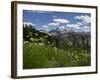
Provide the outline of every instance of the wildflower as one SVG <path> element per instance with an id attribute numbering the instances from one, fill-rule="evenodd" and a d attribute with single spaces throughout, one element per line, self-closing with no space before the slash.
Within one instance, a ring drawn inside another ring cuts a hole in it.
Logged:
<path id="1" fill-rule="evenodd" d="M 40 46 L 43 46 L 45 44 L 43 43 L 39 43 Z"/>
<path id="2" fill-rule="evenodd" d="M 27 44 L 28 42 L 29 41 L 24 41 L 24 44 Z"/>
<path id="3" fill-rule="evenodd" d="M 40 40 L 42 40 L 44 39 L 40 37 Z"/>
<path id="4" fill-rule="evenodd" d="M 50 41 L 46 42 L 49 44 L 50 44 Z"/>
<path id="5" fill-rule="evenodd" d="M 57 49 L 58 48 L 54 47 L 54 50 L 57 51 Z"/>
<path id="6" fill-rule="evenodd" d="M 34 41 L 34 38 L 30 38 L 31 41 Z"/>

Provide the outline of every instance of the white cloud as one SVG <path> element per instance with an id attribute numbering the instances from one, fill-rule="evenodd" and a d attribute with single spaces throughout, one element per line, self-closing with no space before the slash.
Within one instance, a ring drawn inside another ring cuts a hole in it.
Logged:
<path id="1" fill-rule="evenodd" d="M 91 28 L 89 26 L 85 26 L 82 28 L 89 29 Z"/>
<path id="2" fill-rule="evenodd" d="M 88 26 L 85 26 L 81 27 L 77 24 L 68 24 L 66 25 L 68 29 L 69 28 L 70 28 L 74 30 L 75 28 L 75 30 L 79 30 L 85 32 L 90 32 L 91 30 L 92 29 Z"/>
<path id="3" fill-rule="evenodd" d="M 80 16 L 75 16 L 75 19 L 82 20 L 83 23 L 86 24 L 91 23 L 91 17 L 87 15 L 82 15 Z"/>
<path id="4" fill-rule="evenodd" d="M 49 26 L 58 26 L 59 24 L 60 23 L 53 22 L 52 23 L 48 23 Z"/>
<path id="5" fill-rule="evenodd" d="M 66 26 L 70 28 L 79 29 L 80 29 L 80 25 L 78 24 L 67 24 Z"/>
<path id="6" fill-rule="evenodd" d="M 69 20 L 65 19 L 57 18 L 58 19 L 54 19 L 53 21 L 60 24 L 64 24 L 69 23 Z"/>
<path id="7" fill-rule="evenodd" d="M 84 26 L 82 30 L 85 32 L 90 32 L 91 30 L 92 29 L 88 26 Z"/>
<path id="8" fill-rule="evenodd" d="M 84 25 L 80 22 L 75 23 L 80 26 Z"/>
<path id="9" fill-rule="evenodd" d="M 41 26 L 44 28 L 48 28 L 49 27 L 45 25 Z"/>
<path id="10" fill-rule="evenodd" d="M 36 25 L 30 22 L 23 22 L 24 28 L 26 25 L 29 26 L 31 25 L 34 26 Z"/>
<path id="11" fill-rule="evenodd" d="M 44 26 L 38 27 L 38 30 L 44 31 L 48 31 L 49 27 L 46 25 L 42 25 Z"/>

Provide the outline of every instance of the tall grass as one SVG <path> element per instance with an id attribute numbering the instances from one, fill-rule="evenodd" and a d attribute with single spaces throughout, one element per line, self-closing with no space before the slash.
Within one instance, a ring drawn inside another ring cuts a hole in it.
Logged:
<path id="1" fill-rule="evenodd" d="M 87 50 L 79 49 L 75 49 L 71 47 L 66 47 L 66 50 L 60 49 L 55 48 L 57 47 L 51 47 L 46 45 L 40 44 L 35 44 L 31 42 L 27 42 L 29 43 L 23 45 L 23 69 L 27 69 L 40 68 L 50 68 L 54 67 L 52 68 L 57 67 L 67 67 L 82 66 L 87 66 L 91 65 L 91 64 L 90 60 L 91 62 L 90 54 Z"/>

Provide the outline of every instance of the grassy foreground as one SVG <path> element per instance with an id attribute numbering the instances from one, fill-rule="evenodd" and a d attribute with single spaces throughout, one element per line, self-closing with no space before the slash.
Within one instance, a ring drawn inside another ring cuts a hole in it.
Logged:
<path id="1" fill-rule="evenodd" d="M 91 62 L 89 61 L 91 61 L 90 58 L 90 53 L 88 51 L 80 49 L 76 49 L 72 48 L 68 47 L 70 48 L 67 47 L 66 51 L 61 49 L 57 49 L 56 47 L 52 47 L 41 44 L 35 44 L 31 42 L 28 43 L 23 45 L 23 69 L 27 69 L 40 68 L 50 68 L 54 67 L 52 68 L 57 67 L 67 67 L 82 66 L 89 66 Z"/>

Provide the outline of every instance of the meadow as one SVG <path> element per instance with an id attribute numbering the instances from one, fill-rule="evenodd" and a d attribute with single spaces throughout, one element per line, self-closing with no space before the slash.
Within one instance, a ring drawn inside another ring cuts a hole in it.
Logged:
<path id="1" fill-rule="evenodd" d="M 62 67 L 73 67 L 77 66 L 75 67 L 80 66 L 89 66 L 90 64 L 90 53 L 86 50 L 81 49 L 77 49 L 69 47 L 66 47 L 66 50 L 58 49 L 55 47 L 48 46 L 41 44 L 35 43 L 37 44 L 30 42 L 26 44 L 24 44 L 23 48 L 24 46 L 23 50 L 24 48 L 23 52 L 24 50 L 23 55 L 23 68 L 26 69 L 41 68 L 47 68 Z"/>

